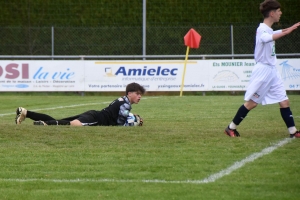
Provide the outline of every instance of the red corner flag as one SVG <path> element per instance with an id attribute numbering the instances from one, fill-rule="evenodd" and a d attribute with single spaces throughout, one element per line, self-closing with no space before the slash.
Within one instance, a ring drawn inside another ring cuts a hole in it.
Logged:
<path id="1" fill-rule="evenodd" d="M 189 48 L 199 48 L 201 38 L 200 34 L 197 33 L 194 29 L 190 29 L 186 35 L 184 37 L 184 42 L 187 47 L 186 56 L 184 64 L 184 69 L 182 79 L 181 87 L 180 92 L 180 96 L 182 96 L 183 88 L 184 84 L 184 80 L 186 68 L 187 60 L 188 58 Z"/>
<path id="2" fill-rule="evenodd" d="M 190 29 L 186 35 L 185 34 L 184 39 L 185 45 L 190 47 L 191 48 L 199 48 L 201 38 L 200 34 L 197 33 L 194 29 Z"/>

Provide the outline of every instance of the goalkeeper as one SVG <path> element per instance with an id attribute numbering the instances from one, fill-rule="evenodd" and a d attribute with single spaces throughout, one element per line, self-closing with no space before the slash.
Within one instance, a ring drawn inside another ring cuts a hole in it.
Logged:
<path id="1" fill-rule="evenodd" d="M 145 92 L 145 88 L 137 83 L 131 83 L 126 86 L 126 95 L 115 100 L 107 107 L 101 110 L 90 110 L 81 114 L 61 119 L 58 120 L 48 115 L 27 110 L 22 107 L 18 107 L 16 111 L 16 116 L 15 120 L 16 124 L 20 124 L 27 118 L 34 120 L 33 125 L 60 125 L 83 126 L 133 126 L 134 124 L 130 123 L 126 123 L 127 118 L 131 110 L 131 104 L 138 104 L 142 96 Z M 142 125 L 144 120 L 138 116 L 140 115 L 135 115 L 137 122 L 135 125 Z"/>

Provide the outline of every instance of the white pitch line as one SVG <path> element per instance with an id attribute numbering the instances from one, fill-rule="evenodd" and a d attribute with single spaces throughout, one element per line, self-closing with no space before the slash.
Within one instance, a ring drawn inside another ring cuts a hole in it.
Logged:
<path id="1" fill-rule="evenodd" d="M 292 140 L 291 138 L 285 138 L 285 139 L 278 142 L 278 143 L 264 149 L 260 152 L 258 153 L 254 153 L 242 160 L 234 163 L 234 164 L 226 169 L 225 169 L 206 178 L 200 181 L 203 183 L 207 183 L 214 182 L 218 179 L 222 178 L 223 176 L 228 175 L 234 171 L 242 167 L 247 163 L 252 162 L 257 159 L 265 155 L 269 154 L 278 148 L 286 144 Z"/>
<path id="2" fill-rule="evenodd" d="M 31 111 L 35 111 L 50 110 L 60 109 L 67 108 L 75 107 L 86 106 L 92 105 L 103 104 L 108 104 L 112 102 L 101 102 L 99 103 L 92 103 L 82 104 L 78 104 L 66 106 L 61 106 L 49 108 L 35 109 L 29 110 Z M 14 115 L 17 113 L 15 112 L 11 113 L 8 113 L 0 114 L 0 118 L 1 117 L 9 115 Z M 148 98 L 143 98 L 143 100 L 145 100 Z M 154 98 L 159 98 L 157 97 L 151 97 Z"/>
<path id="3" fill-rule="evenodd" d="M 100 103 L 92 103 L 82 104 L 78 104 L 66 106 L 61 106 L 49 108 L 36 109 L 32 109 L 31 111 L 35 111 L 48 110 L 52 110 L 59 109 L 68 108 L 75 107 L 86 106 L 100 104 L 107 104 L 111 102 L 102 102 Z M 10 115 L 14 115 L 17 113 L 15 112 L 13 113 L 8 113 L 0 114 L 0 117 Z"/>
<path id="4" fill-rule="evenodd" d="M 294 139 L 288 138 L 285 139 L 280 141 L 272 146 L 268 147 L 264 149 L 260 152 L 258 153 L 254 153 L 242 160 L 234 163 L 234 164 L 227 168 L 217 173 L 211 175 L 204 179 L 200 180 L 181 180 L 183 181 L 177 180 L 170 181 L 166 180 L 137 180 L 115 179 L 42 179 L 34 178 L 30 179 L 26 179 L 0 178 L 0 181 L 19 182 L 31 182 L 40 181 L 44 182 L 65 183 L 73 183 L 96 182 L 105 182 L 128 183 L 162 183 L 169 184 L 173 183 L 178 184 L 205 184 L 214 182 L 219 179 L 225 176 L 230 174 L 236 170 L 242 167 L 246 164 L 252 162 L 261 157 L 265 155 L 269 154 L 278 148 L 281 147 L 289 142 L 293 140 Z"/>

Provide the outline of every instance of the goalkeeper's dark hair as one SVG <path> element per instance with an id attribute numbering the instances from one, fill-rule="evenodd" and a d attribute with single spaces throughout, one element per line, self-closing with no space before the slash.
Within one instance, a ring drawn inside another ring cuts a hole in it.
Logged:
<path id="1" fill-rule="evenodd" d="M 281 8 L 281 4 L 278 1 L 274 0 L 266 0 L 260 4 L 260 9 L 259 7 L 261 14 L 262 12 L 263 17 L 265 18 L 269 17 L 269 14 L 270 12 L 278 9 Z"/>
<path id="2" fill-rule="evenodd" d="M 126 86 L 126 94 L 127 96 L 129 92 L 141 92 L 139 93 L 144 94 L 146 90 L 145 89 L 145 88 L 137 83 L 134 82 L 129 84 Z"/>

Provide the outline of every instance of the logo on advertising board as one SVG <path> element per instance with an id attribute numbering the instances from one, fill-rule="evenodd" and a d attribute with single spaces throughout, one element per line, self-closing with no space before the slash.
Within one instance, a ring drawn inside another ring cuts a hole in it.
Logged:
<path id="1" fill-rule="evenodd" d="M 114 77 L 117 75 L 113 74 L 112 69 L 111 67 L 106 67 L 105 70 L 105 76 L 110 77 Z"/>
<path id="2" fill-rule="evenodd" d="M 171 68 L 173 69 L 165 68 L 160 67 L 162 66 L 158 66 L 155 68 L 149 68 L 146 66 L 145 66 L 142 68 L 129 68 L 124 66 L 120 66 L 116 71 L 114 74 L 111 67 L 106 67 L 105 70 L 105 76 L 111 77 L 120 76 L 120 75 L 123 76 L 176 76 L 178 71 L 178 68 Z"/>
<path id="3" fill-rule="evenodd" d="M 27 79 L 29 79 L 29 64 L 27 63 L 20 64 L 20 65 L 16 63 L 9 63 L 4 66 L 0 66 L 0 82 L 2 87 L 7 88 L 27 88 L 30 86 L 26 83 L 31 83 L 31 81 Z"/>
<path id="4" fill-rule="evenodd" d="M 278 65 L 281 65 L 282 66 L 282 70 L 281 75 L 283 80 L 288 80 L 300 78 L 300 69 L 298 69 L 294 67 L 288 63 L 288 60 L 286 60 L 284 61 Z"/>
<path id="5" fill-rule="evenodd" d="M 233 82 L 238 80 L 239 78 L 236 73 L 233 72 L 228 70 L 224 70 L 222 71 L 217 73 L 214 77 L 215 78 L 213 78 L 215 82 Z"/>
<path id="6" fill-rule="evenodd" d="M 163 66 L 154 66 L 132 67 L 131 62 L 127 65 L 115 67 L 113 66 L 108 66 L 104 68 L 104 76 L 107 77 L 111 78 L 116 77 L 121 77 L 123 82 L 124 81 L 175 81 L 178 73 L 178 68 L 174 67 L 169 67 L 169 65 L 165 67 Z"/>
<path id="7" fill-rule="evenodd" d="M 212 85 L 213 90 L 214 89 L 227 90 L 242 90 L 246 87 L 244 83 L 240 83 L 240 81 L 242 82 L 246 82 L 246 80 L 240 80 L 239 76 L 234 72 L 229 70 L 225 70 L 218 72 L 213 78 L 213 80 L 218 84 L 216 85 Z M 247 73 L 249 72 L 247 71 L 246 71 Z M 244 72 L 245 74 L 245 71 Z"/>
<path id="8" fill-rule="evenodd" d="M 70 69 L 69 67 L 64 69 L 55 67 L 45 67 L 41 66 L 37 67 L 33 66 L 30 67 L 30 62 L 24 63 L 19 63 L 15 63 L 1 64 L 0 69 L 0 79 L 1 87 L 6 88 L 16 88 L 20 89 L 33 88 L 45 88 L 56 87 L 54 88 L 63 87 L 74 87 L 75 80 L 71 80 L 75 78 L 75 72 Z M 33 65 L 37 62 L 31 62 Z"/>

